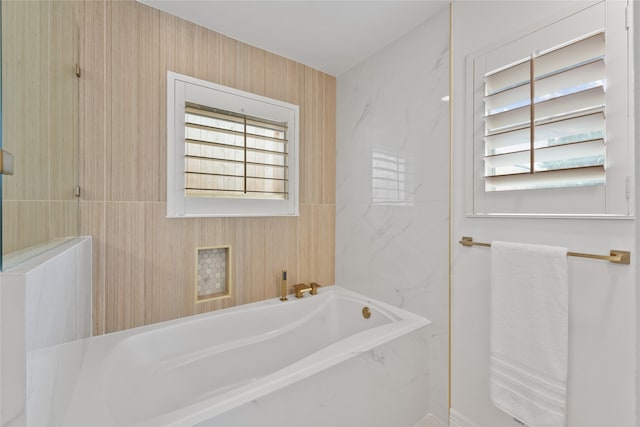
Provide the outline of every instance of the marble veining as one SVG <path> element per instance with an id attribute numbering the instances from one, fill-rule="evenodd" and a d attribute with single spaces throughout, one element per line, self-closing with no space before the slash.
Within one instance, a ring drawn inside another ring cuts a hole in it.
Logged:
<path id="1" fill-rule="evenodd" d="M 2 426 L 35 426 L 48 425 L 55 407 L 64 396 L 64 388 L 58 384 L 73 384 L 73 367 L 81 364 L 81 358 L 67 367 L 58 357 L 40 358 L 41 351 L 53 350 L 56 355 L 61 344 L 89 337 L 91 333 L 91 238 L 83 237 L 74 239 L 0 274 L 0 287 L 2 306 L 1 317 L 2 365 Z"/>
<path id="2" fill-rule="evenodd" d="M 429 408 L 424 408 L 442 420 L 448 419 L 448 266 L 449 192 L 449 104 L 440 99 L 449 93 L 449 11 L 445 10 L 337 78 L 337 172 L 336 227 L 336 283 L 428 318 L 432 321 L 427 339 L 422 344 L 429 355 L 426 364 L 429 371 Z"/>
<path id="3" fill-rule="evenodd" d="M 368 351 L 362 352 L 355 357 L 280 390 L 242 405 L 198 426 L 205 427 L 239 425 L 247 427 L 297 427 L 301 425 L 312 427 L 338 427 L 369 426 L 383 427 L 396 426 L 414 426 L 423 416 L 424 397 L 428 397 L 429 374 L 427 366 L 418 362 L 428 358 L 424 344 L 429 327 L 425 327 Z M 317 389 L 327 392 L 317 393 Z M 435 427 L 439 424 L 427 424 Z M 280 407 L 284 410 L 273 410 Z"/>

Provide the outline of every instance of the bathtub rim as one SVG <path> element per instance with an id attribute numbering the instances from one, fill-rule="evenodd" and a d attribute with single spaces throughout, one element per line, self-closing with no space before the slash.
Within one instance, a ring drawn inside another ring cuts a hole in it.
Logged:
<path id="1" fill-rule="evenodd" d="M 119 336 L 123 339 L 127 337 L 156 330 L 188 323 L 205 319 L 228 315 L 237 312 L 258 310 L 264 307 L 272 307 L 284 304 L 299 303 L 310 303 L 314 296 L 307 295 L 299 299 L 295 298 L 294 294 L 288 294 L 288 301 L 283 302 L 277 297 L 259 301 L 225 308 L 178 318 L 135 327 L 90 337 L 93 340 Z M 335 293 L 353 300 L 364 301 L 382 309 L 385 315 L 391 315 L 397 319 L 404 319 L 417 321 L 426 320 L 428 325 L 431 321 L 426 318 L 376 299 L 345 288 L 340 285 L 336 284 L 334 285 L 325 285 L 318 289 L 318 294 L 323 295 L 329 293 Z"/>
<path id="2" fill-rule="evenodd" d="M 235 349 L 270 339 L 298 328 L 310 319 L 319 315 L 326 309 L 335 297 L 362 307 L 366 306 L 361 297 L 352 296 L 338 292 L 325 292 L 321 296 L 312 299 L 298 300 L 301 305 L 299 316 L 292 321 L 278 328 L 256 335 L 237 337 L 221 343 L 212 343 L 204 349 L 200 349 L 190 353 L 172 356 L 165 360 L 160 360 L 156 372 L 165 371 L 172 367 L 188 364 L 199 358 Z M 111 352 L 118 352 L 120 347 L 128 344 L 145 346 L 144 339 L 153 339 L 155 334 L 163 334 L 167 327 L 132 335 L 119 340 Z M 376 314 L 386 320 L 389 325 L 398 322 L 404 318 L 388 311 L 377 303 L 370 304 Z M 280 305 L 263 304 L 253 309 L 256 315 L 263 316 L 262 310 L 279 310 Z M 201 321 L 205 322 L 216 318 L 210 315 L 196 319 L 190 319 L 194 322 Z M 176 329 L 185 324 L 173 322 L 168 328 Z M 220 313 L 218 317 L 233 316 L 235 312 Z M 378 328 L 384 325 L 373 326 Z M 111 361 L 105 362 L 110 365 Z"/>
<path id="3" fill-rule="evenodd" d="M 319 289 L 323 294 L 334 293 L 353 301 L 367 304 L 392 314 L 397 319 L 388 324 L 361 332 L 355 337 L 349 337 L 319 351 L 300 361 L 246 385 L 241 386 L 229 393 L 224 401 L 216 402 L 214 398 L 198 402 L 168 413 L 133 425 L 138 427 L 195 425 L 241 405 L 276 391 L 377 347 L 428 325 L 432 322 L 423 317 L 359 293 L 349 290 L 338 285 L 333 285 Z M 279 298 L 235 307 L 239 309 L 282 304 Z M 341 347 L 349 347 L 349 351 L 335 352 L 337 345 Z M 365 341 L 355 345 L 351 343 L 356 340 Z"/>
<path id="4" fill-rule="evenodd" d="M 431 323 L 428 319 L 336 285 L 322 287 L 318 294 L 328 296 L 332 294 L 339 298 L 344 298 L 391 315 L 390 323 L 360 332 L 356 336 L 348 337 L 308 356 L 303 359 L 288 366 L 228 392 L 221 396 L 217 396 L 192 403 L 176 410 L 131 424 L 119 424 L 133 426 L 180 426 L 197 424 L 248 402 L 269 394 L 388 342 L 426 326 Z M 154 324 L 98 336 L 91 339 L 97 347 L 110 351 L 125 340 L 136 335 L 152 332 L 174 325 L 183 325 L 192 322 L 245 311 L 252 311 L 283 304 L 278 298 L 271 299 Z M 115 422 L 102 400 L 92 402 L 92 406 L 98 404 L 101 408 L 96 415 Z M 298 301 L 294 298 L 285 304 L 313 304 L 315 296 L 306 296 Z M 99 368 L 108 356 L 107 354 L 102 360 L 93 354 L 90 366 Z M 98 378 L 102 370 L 90 371 L 83 383 Z M 71 415 L 71 421 L 83 419 L 82 412 Z M 77 405 L 70 405 L 68 410 L 77 409 Z M 66 419 L 71 413 L 67 412 Z"/>

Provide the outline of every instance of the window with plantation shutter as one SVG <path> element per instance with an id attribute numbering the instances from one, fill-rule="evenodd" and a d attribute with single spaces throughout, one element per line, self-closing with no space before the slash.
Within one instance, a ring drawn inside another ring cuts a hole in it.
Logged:
<path id="1" fill-rule="evenodd" d="M 485 74 L 485 157 L 485 191 L 503 191 L 540 188 L 605 185 L 605 67 L 604 32 L 599 32 L 541 53 L 532 53 L 529 58 Z"/>
<path id="2" fill-rule="evenodd" d="M 601 2 L 592 6 L 469 59 L 467 70 L 473 75 L 472 129 L 474 145 L 474 195 L 471 201 L 475 214 L 630 215 L 631 152 L 630 131 L 628 119 L 630 104 L 628 48 L 626 37 L 625 8 L 615 2 Z"/>
<path id="3" fill-rule="evenodd" d="M 287 124 L 274 122 L 249 116 L 187 103 L 185 110 L 185 193 L 186 197 L 248 197 L 262 199 L 284 199 L 288 198 L 287 183 Z"/>
<path id="4" fill-rule="evenodd" d="M 293 105 L 170 72 L 168 76 L 168 202 L 168 217 L 201 216 L 277 216 L 298 214 L 297 163 L 298 107 Z"/>

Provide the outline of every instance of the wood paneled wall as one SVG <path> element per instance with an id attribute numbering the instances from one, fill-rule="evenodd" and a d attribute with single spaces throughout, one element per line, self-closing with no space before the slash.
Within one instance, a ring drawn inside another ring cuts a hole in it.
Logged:
<path id="1" fill-rule="evenodd" d="M 131 0 L 84 2 L 81 17 L 81 61 L 83 72 L 80 89 L 80 181 L 83 195 L 80 204 L 81 234 L 93 235 L 93 308 L 94 334 L 100 334 L 278 296 L 281 270 L 288 270 L 289 283 L 316 281 L 322 284 L 334 284 L 336 82 L 334 77 L 172 16 Z M 166 219 L 166 70 L 181 73 L 299 105 L 301 121 L 300 146 L 300 217 Z M 233 253 L 233 292 L 232 298 L 195 304 L 195 255 L 197 247 L 231 245 Z"/>

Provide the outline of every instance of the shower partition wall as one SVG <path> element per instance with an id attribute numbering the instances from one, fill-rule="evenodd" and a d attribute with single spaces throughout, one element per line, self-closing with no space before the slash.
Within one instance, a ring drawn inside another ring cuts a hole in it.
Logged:
<path id="1" fill-rule="evenodd" d="M 1 268 L 5 270 L 52 247 L 79 235 L 78 177 L 79 109 L 79 34 L 77 20 L 80 2 L 39 1 L 3 1 L 1 5 L 2 23 L 1 33 L 2 43 L 2 149 L 14 155 L 15 169 L 14 176 L 1 176 L 2 196 L 2 235 Z"/>

